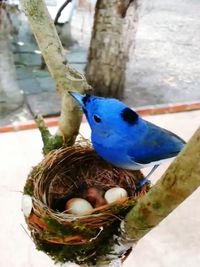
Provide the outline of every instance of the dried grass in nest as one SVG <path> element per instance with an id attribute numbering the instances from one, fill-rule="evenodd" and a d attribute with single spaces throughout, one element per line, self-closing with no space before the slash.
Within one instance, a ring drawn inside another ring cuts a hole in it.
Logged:
<path id="1" fill-rule="evenodd" d="M 114 167 L 100 158 L 94 151 L 88 143 L 80 142 L 73 146 L 57 150 L 48 154 L 39 165 L 35 167 L 29 176 L 25 186 L 24 192 L 32 196 L 33 202 L 33 208 L 31 214 L 26 220 L 32 236 L 38 248 L 51 255 L 56 261 L 63 262 L 70 260 L 77 263 L 84 262 L 83 257 L 87 261 L 92 255 L 92 259 L 96 258 L 100 255 L 109 252 L 113 241 L 112 236 L 119 233 L 119 226 L 125 215 L 134 204 L 137 199 L 135 195 L 135 185 L 137 180 L 143 177 L 140 171 L 130 171 Z M 84 198 L 85 191 L 89 188 L 94 187 L 104 191 L 117 186 L 122 187 L 127 190 L 129 198 L 123 200 L 109 205 L 107 204 L 95 209 L 90 215 L 78 216 L 65 213 L 64 208 L 66 201 L 74 197 L 80 197 Z M 98 244 L 98 251 L 95 250 Z"/>

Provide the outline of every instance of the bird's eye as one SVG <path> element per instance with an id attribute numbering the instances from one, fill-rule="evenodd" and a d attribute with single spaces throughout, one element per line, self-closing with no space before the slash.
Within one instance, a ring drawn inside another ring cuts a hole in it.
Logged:
<path id="1" fill-rule="evenodd" d="M 101 122 L 101 118 L 99 116 L 95 115 L 94 114 L 93 118 L 96 123 L 100 123 Z"/>

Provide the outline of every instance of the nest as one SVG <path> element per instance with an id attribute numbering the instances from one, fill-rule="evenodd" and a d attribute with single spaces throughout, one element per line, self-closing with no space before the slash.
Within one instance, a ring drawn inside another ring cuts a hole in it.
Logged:
<path id="1" fill-rule="evenodd" d="M 32 197 L 32 208 L 30 214 L 25 217 L 27 224 L 37 248 L 43 251 L 49 255 L 57 262 L 63 263 L 68 261 L 72 261 L 79 264 L 91 262 L 94 264 L 97 259 L 103 255 L 112 253 L 112 248 L 116 241 L 116 236 L 120 236 L 120 224 L 129 210 L 133 207 L 136 202 L 138 197 L 135 193 L 135 185 L 138 180 L 143 177 L 140 171 L 130 171 L 115 167 L 101 159 L 89 145 L 84 143 L 77 143 L 76 145 L 51 152 L 44 158 L 40 164 L 33 168 L 26 182 L 23 193 Z M 87 198 L 87 190 L 94 187 L 102 192 L 114 187 L 122 187 L 127 191 L 128 197 L 110 204 L 104 204 L 98 207 L 94 208 L 91 214 L 80 216 L 68 213 L 65 209 L 65 205 L 68 200 L 72 198 Z"/>

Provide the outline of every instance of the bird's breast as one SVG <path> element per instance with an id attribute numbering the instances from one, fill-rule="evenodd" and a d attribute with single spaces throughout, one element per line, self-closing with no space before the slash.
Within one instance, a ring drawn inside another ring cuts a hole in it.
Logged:
<path id="1" fill-rule="evenodd" d="M 95 150 L 98 155 L 108 162 L 114 165 L 123 168 L 132 169 L 134 168 L 129 166 L 135 165 L 133 163 L 128 156 L 127 151 L 126 145 L 119 141 L 118 144 L 113 145 L 103 142 L 105 143 L 100 143 L 95 140 L 92 140 L 92 143 Z"/>

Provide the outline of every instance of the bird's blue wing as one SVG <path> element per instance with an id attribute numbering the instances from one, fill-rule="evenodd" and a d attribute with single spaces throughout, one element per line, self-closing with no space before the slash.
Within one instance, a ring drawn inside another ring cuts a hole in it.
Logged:
<path id="1" fill-rule="evenodd" d="M 138 163 L 141 164 L 147 164 L 176 156 L 180 151 L 183 147 L 185 143 L 182 139 L 173 133 L 146 121 L 147 127 L 147 131 L 145 135 L 135 144 L 131 147 L 129 147 L 128 154 L 133 161 Z"/>

